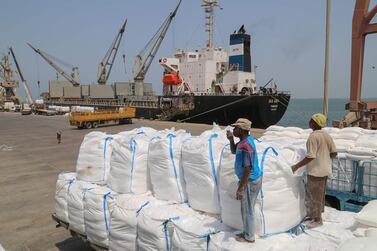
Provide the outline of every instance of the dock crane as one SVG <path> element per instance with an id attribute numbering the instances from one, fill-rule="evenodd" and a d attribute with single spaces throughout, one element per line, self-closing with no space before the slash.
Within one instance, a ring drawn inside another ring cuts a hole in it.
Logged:
<path id="1" fill-rule="evenodd" d="M 333 126 L 339 127 L 358 126 L 366 128 L 377 129 L 377 101 L 372 101 L 366 102 L 361 100 L 361 96 L 362 80 L 364 59 L 365 41 L 367 35 L 377 33 L 377 23 L 373 23 L 372 20 L 377 14 L 377 4 L 374 5 L 373 8 L 369 8 L 370 0 L 356 0 L 352 25 L 352 44 L 351 67 L 350 96 L 349 104 L 346 104 L 346 109 L 350 112 L 341 120 L 337 120 L 333 121 Z"/>
<path id="2" fill-rule="evenodd" d="M 32 44 L 27 43 L 29 47 L 30 47 L 38 54 L 50 65 L 61 75 L 68 81 L 72 83 L 74 86 L 78 86 L 80 85 L 79 80 L 79 74 L 78 67 L 73 66 L 71 75 L 67 74 L 67 73 L 49 58 L 52 56 L 48 56 L 48 54 L 39 49 L 37 49 L 31 45 Z"/>
<path id="3" fill-rule="evenodd" d="M 0 107 L 2 107 L 3 106 L 5 102 L 12 102 L 17 105 L 20 103 L 19 100 L 18 96 L 16 94 L 16 88 L 18 88 L 18 81 L 11 79 L 14 74 L 10 66 L 8 55 L 4 55 L 1 60 L 0 63 Z"/>
<path id="4" fill-rule="evenodd" d="M 98 71 L 98 81 L 97 79 L 98 84 L 106 84 L 111 72 L 119 46 L 123 36 L 127 22 L 127 18 L 121 27 L 121 28 L 118 33 L 103 59 L 99 64 Z"/>
<path id="5" fill-rule="evenodd" d="M 136 57 L 135 60 L 133 71 L 134 78 L 134 82 L 132 86 L 132 94 L 135 96 L 143 96 L 143 88 L 145 76 L 164 38 L 172 21 L 176 14 L 180 5 L 182 0 L 180 0 L 173 12 L 172 11 L 162 24 L 158 30 L 155 34 L 147 44 Z"/>
<path id="6" fill-rule="evenodd" d="M 17 60 L 13 50 L 11 46 L 9 49 L 10 53 L 12 56 L 14 61 L 19 75 L 22 83 L 25 90 L 27 101 L 29 105 L 32 105 L 33 103 L 33 101 L 30 89 L 28 84 L 24 78 Z"/>

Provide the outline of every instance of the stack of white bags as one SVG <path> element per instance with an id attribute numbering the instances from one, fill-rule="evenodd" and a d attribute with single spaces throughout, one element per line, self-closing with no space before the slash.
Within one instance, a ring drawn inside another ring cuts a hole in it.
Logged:
<path id="1" fill-rule="evenodd" d="M 343 242 L 353 238 L 353 231 L 356 225 L 355 221 L 349 222 L 349 218 L 353 218 L 353 213 L 343 214 L 337 210 L 326 209 L 325 225 L 316 231 L 296 236 L 291 231 L 299 232 L 301 223 L 306 215 L 303 173 L 293 174 L 290 167 L 305 156 L 305 142 L 311 131 L 298 128 L 271 126 L 259 140 L 255 140 L 258 162 L 263 171 L 263 181 L 256 205 L 256 222 L 257 242 L 253 244 L 238 243 L 235 239 L 235 233 L 242 231 L 242 222 L 240 204 L 235 198 L 238 182 L 234 172 L 234 164 L 235 156 L 231 153 L 226 135 L 226 131 L 215 125 L 212 130 L 205 131 L 200 136 L 192 136 L 185 131 L 172 129 L 160 131 L 149 128 L 139 128 L 114 135 L 110 135 L 100 132 L 92 132 L 86 135 L 81 145 L 75 173 L 64 173 L 59 175 L 56 186 L 55 205 L 56 216 L 61 220 L 68 223 L 71 230 L 84 236 L 93 244 L 113 250 L 267 250 L 334 250 Z M 358 147 L 373 146 L 373 142 L 369 142 L 353 144 Z M 334 129 L 331 133 L 340 133 Z"/>

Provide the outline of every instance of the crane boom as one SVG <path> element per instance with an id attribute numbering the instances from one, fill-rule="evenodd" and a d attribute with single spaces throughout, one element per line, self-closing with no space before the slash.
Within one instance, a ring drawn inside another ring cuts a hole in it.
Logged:
<path id="1" fill-rule="evenodd" d="M 182 0 L 180 0 L 173 12 L 170 13 L 158 30 L 152 38 L 147 44 L 141 52 L 137 55 L 135 59 L 134 70 L 134 79 L 135 89 L 139 90 L 135 93 L 138 97 L 143 95 L 142 89 L 143 91 L 143 85 L 145 76 L 157 52 L 158 51 L 163 40 L 164 39 L 170 25 L 177 12 Z M 147 55 L 144 59 L 143 55 Z"/>
<path id="2" fill-rule="evenodd" d="M 31 93 L 29 86 L 24 78 L 22 73 L 15 55 L 13 50 L 11 46 L 9 49 L 9 50 L 12 56 L 14 61 L 19 75 L 21 79 L 22 84 L 23 84 L 28 102 L 30 105 L 33 104 L 33 101 Z"/>
<path id="3" fill-rule="evenodd" d="M 38 54 L 49 64 L 61 75 L 75 86 L 79 86 L 80 84 L 74 77 L 69 75 L 49 58 L 44 52 L 39 49 L 34 48 L 31 44 L 27 43 L 29 47 L 30 47 Z M 76 67 L 72 68 L 73 72 L 77 71 L 78 68 Z"/>
<path id="4" fill-rule="evenodd" d="M 102 61 L 100 62 L 98 70 L 98 78 L 97 82 L 100 84 L 106 84 L 111 72 L 119 46 L 123 36 L 127 22 L 127 18 L 121 27 L 121 28 L 118 33 L 110 47 L 104 57 Z"/>

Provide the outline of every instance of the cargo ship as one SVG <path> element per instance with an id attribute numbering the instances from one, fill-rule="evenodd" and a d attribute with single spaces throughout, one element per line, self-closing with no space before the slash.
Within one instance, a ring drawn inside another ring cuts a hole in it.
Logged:
<path id="1" fill-rule="evenodd" d="M 218 5 L 217 0 L 204 0 L 202 6 L 205 10 L 206 24 L 206 30 L 208 34 L 208 39 L 204 48 L 191 51 L 181 50 L 176 50 L 173 56 L 160 58 L 159 62 L 163 69 L 163 95 L 154 95 L 151 83 L 144 83 L 144 77 L 163 39 L 170 24 L 178 9 L 180 2 L 148 44 L 150 48 L 144 56 L 140 54 L 136 57 L 134 71 L 134 82 L 115 83 L 111 85 L 102 84 L 94 85 L 76 85 L 50 82 L 50 87 L 48 104 L 75 106 L 73 105 L 94 106 L 100 108 L 112 108 L 126 106 L 136 107 L 136 117 L 140 118 L 212 124 L 213 122 L 223 125 L 229 125 L 239 117 L 247 118 L 252 121 L 253 127 L 264 128 L 277 123 L 283 116 L 289 104 L 290 96 L 288 92 L 278 90 L 277 86 L 272 78 L 265 86 L 257 88 L 255 68 L 252 62 L 251 37 L 246 31 L 243 25 L 230 36 L 229 50 L 219 47 L 215 47 L 213 42 L 214 20 L 214 12 Z"/>

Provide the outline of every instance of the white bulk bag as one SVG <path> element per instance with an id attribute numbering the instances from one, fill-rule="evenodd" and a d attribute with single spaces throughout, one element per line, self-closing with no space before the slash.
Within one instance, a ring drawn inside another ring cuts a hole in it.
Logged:
<path id="1" fill-rule="evenodd" d="M 285 153 L 288 150 L 281 150 L 277 149 L 278 156 L 277 157 L 267 144 L 255 142 L 257 150 L 260 168 L 263 169 L 263 180 L 261 192 L 259 193 L 257 202 L 255 207 L 256 213 L 256 233 L 260 236 L 264 236 L 287 231 L 299 224 L 306 215 L 304 185 L 301 176 L 292 174 L 291 167 L 297 160 L 302 155 L 303 149 L 297 150 L 297 154 Z M 224 148 L 221 160 L 220 181 L 221 216 L 224 223 L 234 228 L 241 230 L 243 229 L 240 201 L 235 200 L 235 194 L 238 187 L 238 179 L 234 172 L 234 161 L 235 157 L 230 151 L 229 146 Z M 290 159 L 286 158 L 291 155 Z M 284 214 L 283 218 L 280 216 Z"/>
<path id="2" fill-rule="evenodd" d="M 76 180 L 71 186 L 68 192 L 67 198 L 68 212 L 68 218 L 69 228 L 75 232 L 81 234 L 85 234 L 84 213 L 84 198 L 88 190 L 94 189 L 97 185 L 90 183 L 84 181 Z"/>
<path id="3" fill-rule="evenodd" d="M 187 204 L 172 204 L 174 205 L 153 206 L 143 209 L 137 218 L 138 223 L 137 228 L 137 234 L 138 236 L 137 241 L 138 251 L 163 250 L 170 251 L 172 235 L 174 231 L 174 226 L 172 223 L 173 221 L 177 221 L 196 214 Z"/>
<path id="4" fill-rule="evenodd" d="M 84 204 L 85 212 L 84 210 L 85 230 L 87 238 L 90 242 L 103 247 L 108 248 L 109 236 L 109 228 L 110 214 L 112 210 L 114 203 L 113 193 L 112 190 L 106 187 L 99 187 L 89 190 L 84 198 Z"/>
<path id="5" fill-rule="evenodd" d="M 377 213 L 376 215 L 377 209 L 377 200 L 373 200 L 363 207 L 363 208 L 360 212 L 356 214 L 355 219 L 359 222 L 365 225 L 373 227 L 377 227 Z"/>
<path id="6" fill-rule="evenodd" d="M 57 180 L 56 184 L 55 199 L 55 213 L 58 218 L 63 221 L 67 223 L 68 221 L 67 195 L 70 187 L 74 181 L 76 177 L 76 173 L 60 173 Z"/>
<path id="7" fill-rule="evenodd" d="M 147 168 L 148 150 L 150 138 L 144 133 L 133 130 L 129 132 L 122 132 L 115 137 L 113 144 L 113 149 L 110 163 L 111 167 L 108 179 L 108 186 L 114 191 L 118 193 L 125 193 L 142 194 L 147 192 L 150 188 L 150 182 Z"/>
<path id="8" fill-rule="evenodd" d="M 361 136 L 356 140 L 355 145 L 357 147 L 371 148 L 372 149 L 377 150 L 377 134 L 366 134 Z"/>
<path id="9" fill-rule="evenodd" d="M 204 215 L 198 213 L 197 215 L 183 219 L 179 221 L 173 221 L 174 227 L 174 231 L 173 235 L 172 240 L 171 250 L 180 251 L 201 251 L 207 250 L 208 243 L 210 240 L 211 236 L 224 229 L 223 224 L 216 218 L 210 216 Z"/>
<path id="10" fill-rule="evenodd" d="M 332 160 L 332 176 L 328 177 L 327 184 L 327 188 L 336 191 L 351 192 L 355 189 L 356 179 L 356 171 L 357 171 L 356 167 L 355 162 L 347 158 L 344 153 L 339 153 L 337 157 Z"/>
<path id="11" fill-rule="evenodd" d="M 179 202 L 185 202 L 187 199 L 186 190 L 184 182 L 183 172 L 181 160 L 181 151 L 182 143 L 192 135 L 181 130 L 178 131 L 165 131 L 159 132 L 158 136 L 154 137 L 150 142 L 149 147 L 148 163 L 153 193 L 156 199 Z"/>
<path id="12" fill-rule="evenodd" d="M 241 242 L 237 241 L 234 233 L 228 232 L 221 232 L 211 236 L 209 243 L 208 251 L 275 251 L 280 250 L 282 251 L 284 250 L 279 248 L 281 248 L 289 243 L 293 240 L 293 237 L 287 233 L 285 233 L 269 236 L 265 238 L 256 238 L 255 243 L 249 243 Z M 288 248 L 284 251 L 290 251 Z"/>
<path id="13" fill-rule="evenodd" d="M 108 173 L 110 169 L 110 160 L 112 149 L 112 141 L 113 137 L 102 132 L 91 132 L 85 135 L 83 142 L 80 147 L 76 168 L 77 175 L 77 179 L 89 182 L 100 184 L 106 184 L 107 180 Z"/>
<path id="14" fill-rule="evenodd" d="M 111 251 L 136 250 L 137 224 L 137 217 L 143 209 L 148 207 L 152 205 L 158 205 L 164 202 L 158 201 L 152 196 L 148 192 L 148 194 L 137 195 L 127 194 L 119 194 L 114 196 L 115 202 L 113 210 L 110 217 L 110 231 L 109 250 Z"/>
<path id="15" fill-rule="evenodd" d="M 226 137 L 226 131 L 219 128 L 214 128 L 213 130 L 207 131 L 198 137 L 193 137 L 185 141 L 182 147 L 182 163 L 184 171 L 186 185 L 186 189 L 190 206 L 194 209 L 213 214 L 220 214 L 220 206 L 218 188 L 218 171 L 221 152 L 224 146 L 229 143 Z"/>
<path id="16" fill-rule="evenodd" d="M 360 238 L 354 238 L 347 241 L 341 244 L 337 250 L 338 251 L 375 251 L 376 249 L 377 237 L 362 237 Z"/>

